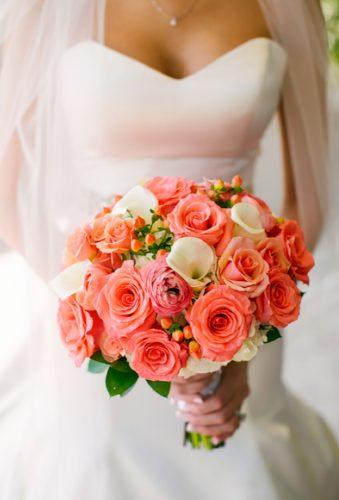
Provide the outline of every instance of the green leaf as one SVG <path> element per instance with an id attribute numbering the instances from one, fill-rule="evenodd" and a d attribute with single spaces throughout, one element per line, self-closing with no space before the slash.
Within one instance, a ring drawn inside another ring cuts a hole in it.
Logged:
<path id="1" fill-rule="evenodd" d="M 169 329 L 168 329 L 170 333 L 172 333 L 177 330 L 181 330 L 182 328 L 180 324 L 176 322 L 172 324 Z"/>
<path id="2" fill-rule="evenodd" d="M 132 370 L 128 372 L 119 371 L 110 367 L 107 372 L 106 379 L 106 387 L 111 397 L 118 395 L 124 395 L 128 389 L 132 388 L 138 379 L 138 375 Z"/>
<path id="3" fill-rule="evenodd" d="M 282 337 L 279 331 L 276 327 L 272 326 L 268 331 L 266 335 L 267 335 L 267 341 L 264 343 L 269 343 Z"/>
<path id="4" fill-rule="evenodd" d="M 89 359 L 87 369 L 88 372 L 96 374 L 104 372 L 107 368 L 107 364 L 105 363 L 99 362 L 93 359 Z"/>
<path id="5" fill-rule="evenodd" d="M 170 391 L 170 384 L 169 382 L 161 381 L 156 381 L 146 380 L 146 381 L 151 388 L 160 395 L 166 398 L 167 398 L 168 395 Z"/>
<path id="6" fill-rule="evenodd" d="M 111 364 L 111 367 L 115 370 L 126 373 L 130 372 L 135 373 L 131 367 L 130 366 L 126 358 L 125 357 L 121 357 L 116 361 Z"/>
<path id="7" fill-rule="evenodd" d="M 90 359 L 99 363 L 105 364 L 108 365 L 111 364 L 106 360 L 105 359 L 102 354 L 101 351 L 96 351 L 91 357 Z"/>

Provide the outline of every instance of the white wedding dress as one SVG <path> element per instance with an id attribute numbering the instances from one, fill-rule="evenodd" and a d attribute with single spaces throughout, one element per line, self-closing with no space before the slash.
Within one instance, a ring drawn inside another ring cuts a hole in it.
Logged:
<path id="1" fill-rule="evenodd" d="M 267 346 L 251 364 L 250 381 L 252 392 L 247 405 L 248 418 L 225 448 L 213 452 L 197 451 L 182 447 L 182 423 L 176 419 L 168 401 L 154 394 L 142 381 L 124 398 L 107 398 L 103 375 L 93 375 L 75 367 L 61 346 L 55 323 L 56 298 L 45 291 L 50 313 L 44 312 L 32 327 L 37 332 L 29 342 L 44 355 L 33 373 L 22 364 L 23 380 L 6 419 L 5 412 L 1 434 L 1 471 L 0 496 L 2 500 L 199 500 L 307 500 L 324 498 L 334 500 L 339 494 L 337 450 L 332 436 L 320 418 L 287 391 L 281 381 L 282 340 Z M 262 136 L 278 106 L 288 60 L 283 48 L 274 40 L 255 38 L 224 54 L 202 69 L 182 79 L 172 78 L 140 62 L 91 40 L 79 42 L 65 52 L 59 64 L 57 87 L 65 120 L 65 133 L 72 155 L 65 187 L 77 194 L 55 207 L 53 250 L 44 264 L 51 276 L 59 270 L 62 248 L 66 235 L 114 193 L 122 193 L 146 177 L 157 175 L 183 175 L 197 180 L 203 177 L 229 179 L 237 172 L 251 185 L 254 164 Z M 48 350 L 40 344 L 49 343 Z"/>

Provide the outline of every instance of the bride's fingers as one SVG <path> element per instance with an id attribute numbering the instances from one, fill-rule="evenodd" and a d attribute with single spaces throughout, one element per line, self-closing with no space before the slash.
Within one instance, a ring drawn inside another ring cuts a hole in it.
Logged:
<path id="1" fill-rule="evenodd" d="M 180 418 L 187 422 L 191 423 L 194 427 L 198 425 L 199 426 L 223 425 L 231 419 L 237 410 L 239 410 L 243 401 L 242 395 L 237 394 L 232 400 L 223 407 L 213 412 L 204 414 L 199 414 L 190 412 L 185 408 L 179 409 L 176 414 Z"/>
<path id="2" fill-rule="evenodd" d="M 235 432 L 238 428 L 240 424 L 239 419 L 235 414 L 233 417 L 225 423 L 216 425 L 194 425 L 190 424 L 186 427 L 188 431 L 197 432 L 201 434 L 210 436 L 215 437 L 215 445 L 218 439 L 219 442 L 231 437 Z"/>
<path id="3" fill-rule="evenodd" d="M 176 399 L 185 399 L 186 396 L 193 396 L 191 395 L 199 396 L 199 394 L 207 385 L 205 381 L 201 381 L 188 384 L 171 384 L 170 397 Z M 192 397 L 188 399 L 192 401 Z"/>

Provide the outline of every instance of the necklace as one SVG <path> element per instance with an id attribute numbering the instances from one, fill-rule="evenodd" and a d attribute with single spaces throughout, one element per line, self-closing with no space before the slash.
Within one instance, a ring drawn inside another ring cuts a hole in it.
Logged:
<path id="1" fill-rule="evenodd" d="M 197 2 L 197 0 L 193 0 L 186 10 L 185 10 L 180 14 L 176 16 L 173 16 L 163 9 L 161 5 L 158 0 L 150 0 L 150 1 L 159 13 L 164 16 L 167 17 L 169 25 L 173 27 L 176 27 L 181 20 L 188 14 L 190 13 Z"/>

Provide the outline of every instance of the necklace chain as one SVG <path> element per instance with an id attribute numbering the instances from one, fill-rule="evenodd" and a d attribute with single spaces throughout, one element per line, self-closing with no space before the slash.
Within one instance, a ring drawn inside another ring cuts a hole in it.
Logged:
<path id="1" fill-rule="evenodd" d="M 189 6 L 180 14 L 176 16 L 174 16 L 168 13 L 161 5 L 158 0 L 150 0 L 150 1 L 157 11 L 162 15 L 166 17 L 167 17 L 169 23 L 171 27 L 176 27 L 181 20 L 192 11 L 194 7 L 197 2 L 197 0 L 193 0 Z"/>

